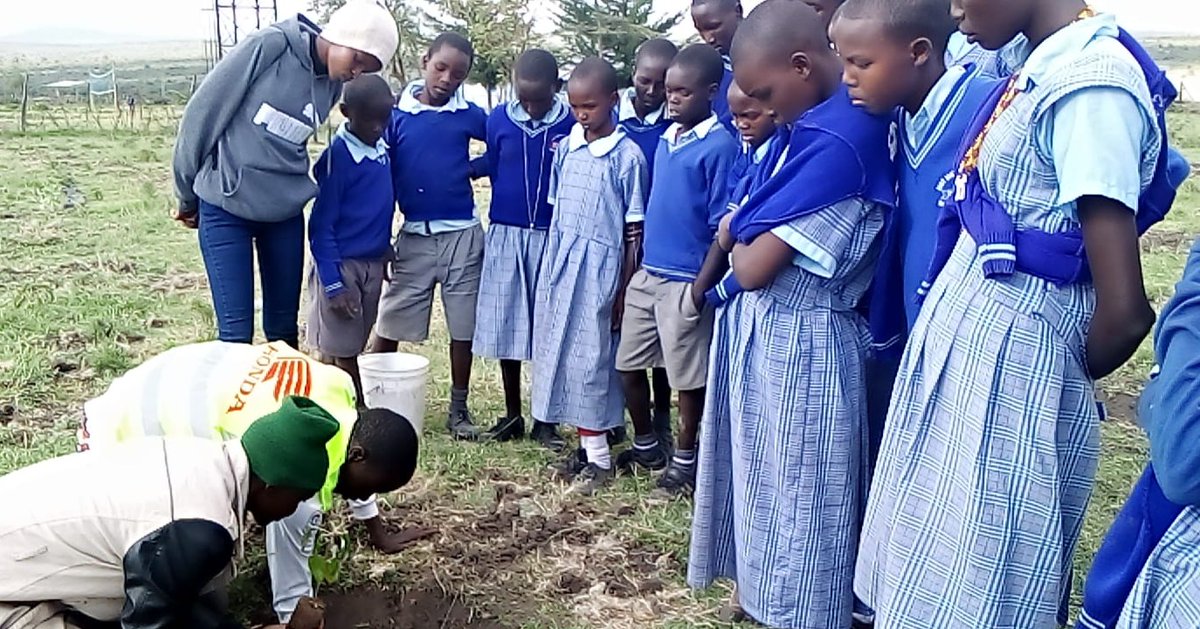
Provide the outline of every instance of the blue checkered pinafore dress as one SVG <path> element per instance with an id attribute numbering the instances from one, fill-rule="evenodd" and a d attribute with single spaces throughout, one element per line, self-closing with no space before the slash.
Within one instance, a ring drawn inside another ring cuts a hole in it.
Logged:
<path id="1" fill-rule="evenodd" d="M 976 243 L 963 231 L 951 257 L 929 292 L 907 345 L 893 393 L 865 520 L 854 592 L 876 611 L 877 629 L 945 627 L 1040 628 L 1057 626 L 1063 594 L 1069 589 L 1072 561 L 1092 488 L 1099 451 L 1099 412 L 1084 353 L 1096 297 L 1090 283 L 1061 287 L 1020 272 L 1001 279 L 985 279 Z M 1109 86 L 1130 92 L 1152 113 L 1148 91 L 1135 63 L 1113 63 L 1113 55 L 1087 52 L 1045 77 L 1041 86 L 1020 94 L 997 120 L 983 145 L 979 169 L 986 190 L 1008 211 L 1016 225 L 1054 233 L 1080 227 L 1074 218 L 1055 208 L 1058 186 L 1054 165 L 1034 142 L 1040 121 L 1062 97 L 1084 87 Z M 1143 189 L 1149 182 L 1159 147 L 1146 147 L 1142 168 Z"/>
<path id="2" fill-rule="evenodd" d="M 1134 585 L 1115 629 L 1171 629 L 1200 627 L 1200 507 L 1190 506 L 1181 513 L 1155 548 Z"/>
<path id="3" fill-rule="evenodd" d="M 644 214 L 642 185 L 646 175 L 646 164 L 637 145 L 625 135 L 608 153 L 596 157 L 587 147 L 569 151 L 569 141 L 560 144 L 556 158 L 558 164 L 552 177 L 551 198 L 556 199 L 554 216 L 547 236 L 538 280 L 534 313 L 532 414 L 536 420 L 598 431 L 613 429 L 624 423 L 624 398 L 619 375 L 614 366 L 619 335 L 612 330 L 612 309 L 620 288 L 624 251 L 624 232 L 627 214 Z"/>
<path id="4" fill-rule="evenodd" d="M 718 313 L 711 353 L 707 398 L 702 424 L 688 575 L 688 584 L 701 589 L 721 577 L 736 579 L 741 605 L 752 618 L 771 627 L 824 629 L 849 626 L 853 607 L 852 582 L 856 548 L 867 483 L 865 356 L 870 341 L 865 322 L 854 309 L 870 281 L 878 254 L 884 211 L 873 203 L 851 199 L 791 222 L 838 265 L 829 280 L 790 264 L 766 288 L 738 293 Z"/>

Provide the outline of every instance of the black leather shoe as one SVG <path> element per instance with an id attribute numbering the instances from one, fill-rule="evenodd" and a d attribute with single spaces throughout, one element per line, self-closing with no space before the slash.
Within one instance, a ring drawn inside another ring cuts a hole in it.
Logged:
<path id="1" fill-rule="evenodd" d="M 505 442 L 523 438 L 525 435 L 525 422 L 523 416 L 518 416 L 514 418 L 502 417 L 498 419 L 495 425 L 484 433 L 483 438 L 489 440 L 500 442 Z"/>
<path id="2" fill-rule="evenodd" d="M 545 448 L 555 452 L 560 452 L 564 450 L 566 446 L 566 442 L 563 437 L 559 434 L 557 425 L 535 420 L 532 428 L 529 434 L 529 438 Z"/>

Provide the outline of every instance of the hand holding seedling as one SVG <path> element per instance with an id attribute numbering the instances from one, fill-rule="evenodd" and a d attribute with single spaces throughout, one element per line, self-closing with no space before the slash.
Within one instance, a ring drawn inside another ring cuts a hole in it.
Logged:
<path id="1" fill-rule="evenodd" d="M 295 610 L 287 625 L 287 629 L 324 629 L 325 623 L 325 604 L 319 600 L 309 597 L 303 597 L 299 601 Z"/>

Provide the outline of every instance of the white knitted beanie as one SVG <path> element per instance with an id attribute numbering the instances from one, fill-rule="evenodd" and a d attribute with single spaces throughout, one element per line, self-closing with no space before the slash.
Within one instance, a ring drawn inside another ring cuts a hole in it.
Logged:
<path id="1" fill-rule="evenodd" d="M 379 60 L 382 66 L 386 67 L 391 60 L 398 46 L 398 31 L 396 22 L 390 11 L 376 0 L 349 0 L 331 15 L 320 36 L 332 44 L 350 48 L 369 54 Z"/>

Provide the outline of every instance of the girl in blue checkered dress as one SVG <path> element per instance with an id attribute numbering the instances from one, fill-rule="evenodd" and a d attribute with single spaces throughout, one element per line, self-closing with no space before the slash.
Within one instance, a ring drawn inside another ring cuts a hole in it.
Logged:
<path id="1" fill-rule="evenodd" d="M 958 0 L 961 30 L 986 48 L 997 49 L 1014 38 L 1017 25 L 1031 25 L 1022 33 L 1030 43 L 1021 70 L 987 103 L 967 139 L 940 224 L 936 274 L 909 339 L 895 385 L 862 535 L 854 592 L 875 610 L 877 627 L 1049 627 L 1066 622 L 1062 600 L 1069 591 L 1072 561 L 1097 466 L 1100 418 L 1093 383 L 1126 361 L 1150 329 L 1154 317 L 1144 292 L 1137 242 L 1139 198 L 1153 180 L 1163 140 L 1142 68 L 1118 38 L 1120 33 L 1112 16 L 1096 16 L 1079 0 L 1004 2 Z"/>
<path id="2" fill-rule="evenodd" d="M 724 228 L 720 244 L 731 250 L 732 272 L 741 288 L 719 311 L 712 348 L 705 411 L 701 426 L 688 580 L 693 587 L 706 587 L 719 577 L 735 579 L 740 610 L 757 622 L 773 627 L 824 629 L 849 626 L 853 607 L 852 582 L 856 548 L 867 483 L 864 364 L 869 335 L 856 307 L 872 277 L 887 206 L 895 202 L 888 136 L 891 122 L 854 107 L 840 80 L 840 62 L 827 43 L 822 20 L 809 7 L 793 0 L 768 0 L 746 18 L 735 37 L 733 56 L 737 84 L 790 125 L 772 146 L 749 197 Z M 775 72 L 799 51 L 811 60 L 813 73 Z"/>
<path id="3" fill-rule="evenodd" d="M 649 173 L 639 147 L 616 125 L 612 111 L 617 102 L 617 76 L 611 65 L 599 58 L 587 58 L 574 68 L 568 87 L 568 98 L 577 122 L 568 137 L 559 144 L 550 178 L 549 197 L 555 207 L 541 263 L 534 314 L 532 412 L 536 421 L 573 425 L 579 431 L 581 448 L 555 469 L 559 479 L 572 482 L 577 492 L 589 495 L 613 478 L 613 466 L 605 432 L 624 424 L 624 397 L 615 362 L 625 289 L 634 271 L 644 215 L 643 192 Z"/>

